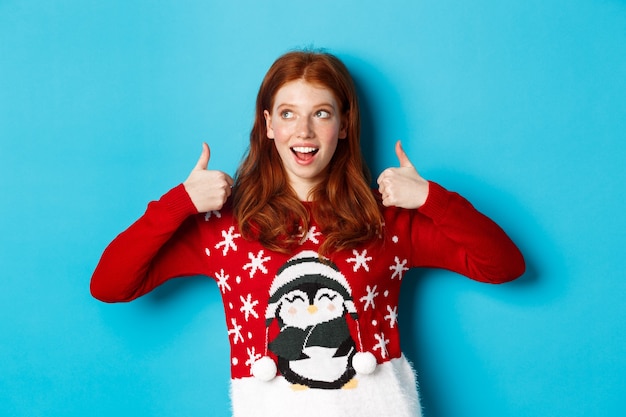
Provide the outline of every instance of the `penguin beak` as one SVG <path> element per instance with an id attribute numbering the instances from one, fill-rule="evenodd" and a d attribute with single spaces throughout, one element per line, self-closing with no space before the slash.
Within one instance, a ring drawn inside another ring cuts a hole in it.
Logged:
<path id="1" fill-rule="evenodd" d="M 310 305 L 309 307 L 308 305 L 307 311 L 311 314 L 315 314 L 318 310 L 318 308 L 314 305 Z"/>

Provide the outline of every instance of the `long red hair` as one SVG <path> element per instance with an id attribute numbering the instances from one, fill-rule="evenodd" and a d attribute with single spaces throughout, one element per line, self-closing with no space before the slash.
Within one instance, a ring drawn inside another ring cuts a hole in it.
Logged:
<path id="1" fill-rule="evenodd" d="M 300 79 L 329 89 L 335 96 L 347 128 L 347 138 L 338 141 L 337 149 L 327 168 L 327 176 L 311 193 L 311 213 L 325 237 L 319 254 L 326 255 L 335 250 L 347 249 L 376 238 L 382 233 L 382 215 L 376 198 L 370 186 L 370 174 L 361 152 L 360 141 L 360 116 L 357 96 L 353 81 L 346 67 L 337 57 L 325 52 L 296 51 L 287 53 L 276 60 L 267 73 L 257 94 L 255 120 L 250 135 L 250 143 L 247 155 L 237 170 L 233 191 L 233 210 L 244 238 L 259 240 L 268 249 L 287 253 L 296 246 L 308 229 L 311 221 L 305 203 L 301 202 L 290 186 L 279 155 L 272 140 L 268 139 L 264 114 L 264 110 L 272 110 L 277 91 L 286 83 Z"/>

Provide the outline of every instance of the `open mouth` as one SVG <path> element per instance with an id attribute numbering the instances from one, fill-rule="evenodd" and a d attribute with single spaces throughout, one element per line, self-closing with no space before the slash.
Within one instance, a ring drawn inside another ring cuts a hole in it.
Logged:
<path id="1" fill-rule="evenodd" d="M 299 160 L 307 161 L 313 158 L 313 157 L 319 150 L 318 148 L 310 147 L 292 147 L 291 150 L 296 156 Z"/>

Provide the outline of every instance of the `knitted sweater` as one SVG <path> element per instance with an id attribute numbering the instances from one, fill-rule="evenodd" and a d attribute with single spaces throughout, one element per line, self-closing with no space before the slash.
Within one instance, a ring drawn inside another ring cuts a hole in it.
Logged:
<path id="1" fill-rule="evenodd" d="M 167 280 L 176 277 L 203 275 L 214 277 L 222 296 L 231 350 L 232 402 L 235 416 L 271 416 L 292 415 L 295 406 L 299 415 L 360 416 L 414 416 L 420 414 L 413 373 L 401 351 L 398 327 L 398 302 L 401 283 L 409 269 L 415 267 L 445 268 L 482 282 L 501 283 L 516 278 L 524 272 L 524 260 L 516 246 L 494 222 L 480 213 L 466 199 L 431 182 L 427 202 L 418 210 L 381 207 L 385 223 L 383 236 L 359 248 L 334 253 L 325 260 L 316 253 L 324 238 L 314 221 L 308 231 L 303 231 L 299 249 L 289 254 L 272 252 L 257 242 L 242 238 L 228 202 L 220 211 L 198 214 L 183 186 L 179 185 L 148 206 L 146 213 L 107 247 L 92 277 L 91 290 L 94 297 L 107 302 L 130 301 L 150 291 Z"/>

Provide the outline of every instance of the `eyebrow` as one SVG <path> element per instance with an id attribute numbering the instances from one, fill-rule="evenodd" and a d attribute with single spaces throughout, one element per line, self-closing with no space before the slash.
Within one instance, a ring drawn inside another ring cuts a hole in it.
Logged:
<path id="1" fill-rule="evenodd" d="M 313 106 L 314 108 L 329 107 L 333 109 L 335 109 L 335 105 L 334 107 L 330 102 L 323 102 Z M 295 108 L 299 107 L 298 105 L 289 103 L 281 103 L 276 106 L 277 109 L 284 107 L 291 107 Z"/>

